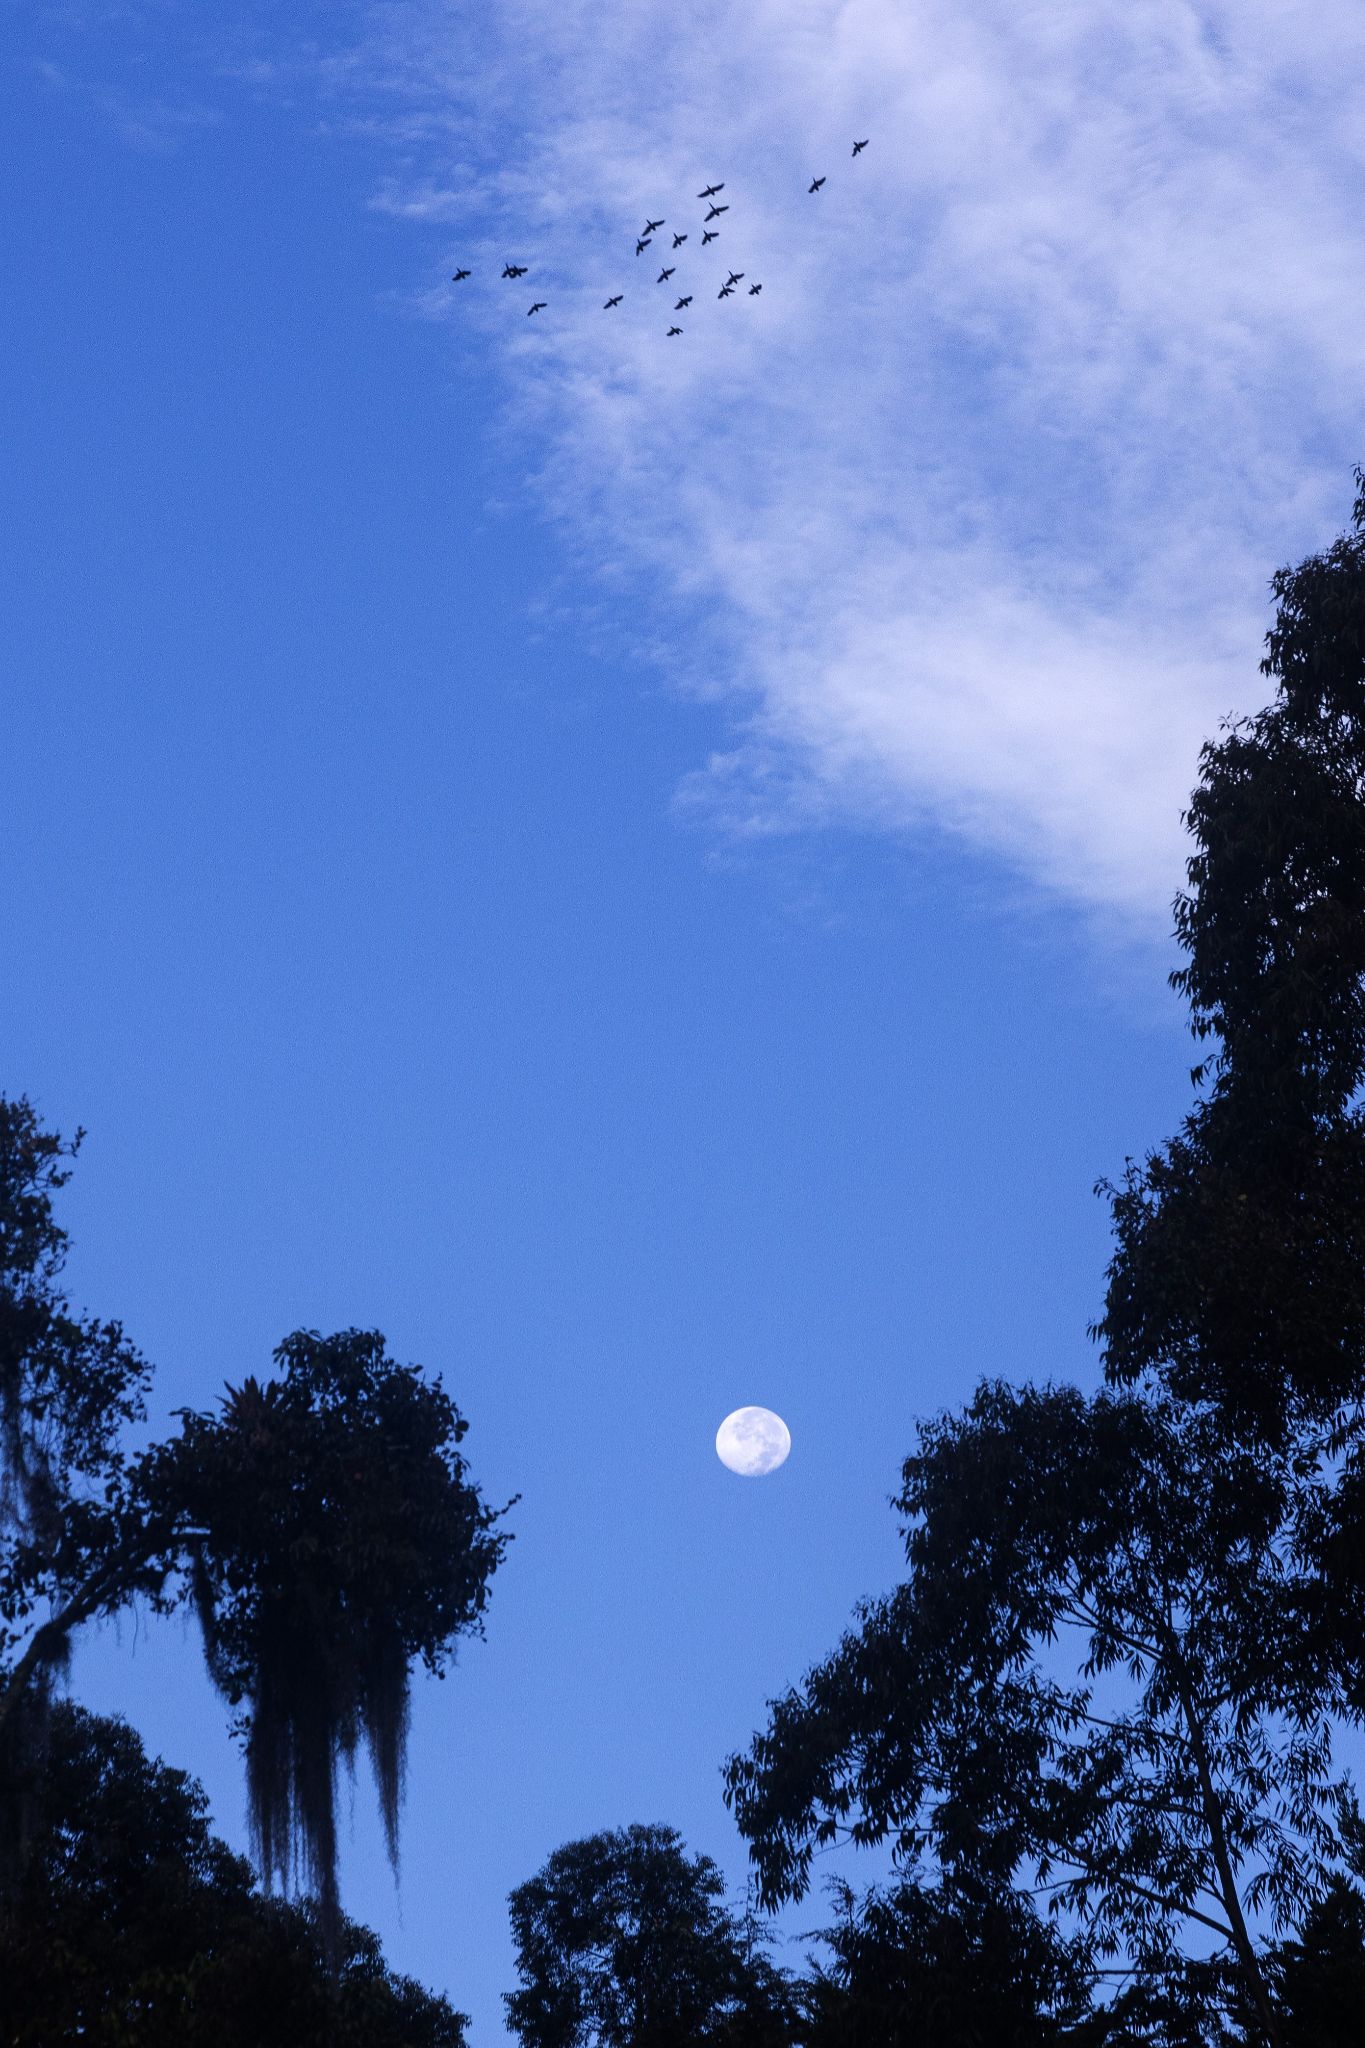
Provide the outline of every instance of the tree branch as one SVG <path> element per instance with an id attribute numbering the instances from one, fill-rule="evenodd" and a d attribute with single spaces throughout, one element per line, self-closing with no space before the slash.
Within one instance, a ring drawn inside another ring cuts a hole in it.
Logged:
<path id="1" fill-rule="evenodd" d="M 73 1595 L 62 1608 L 37 1629 L 0 1690 L 0 1732 L 39 1667 L 57 1661 L 61 1647 L 72 1632 L 112 1600 L 131 1596 L 126 1582 L 175 1532 L 160 1526 L 144 1531 L 136 1543 L 126 1544 Z"/>
<path id="2" fill-rule="evenodd" d="M 1274 2048 L 1280 2048 L 1281 2034 L 1241 1906 L 1221 1805 L 1214 1783 L 1190 1674 L 1173 1630 L 1168 1631 L 1167 1656 L 1190 1734 L 1191 1745 L 1205 1808 L 1205 1821 L 1223 1896 L 1223 1903 L 1232 1927 L 1231 1937 L 1266 2040 Z"/>

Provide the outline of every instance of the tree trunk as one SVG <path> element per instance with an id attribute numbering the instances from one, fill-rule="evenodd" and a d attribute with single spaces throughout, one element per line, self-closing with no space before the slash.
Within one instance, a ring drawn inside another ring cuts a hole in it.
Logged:
<path id="1" fill-rule="evenodd" d="M 1220 1892 L 1232 1934 L 1233 1945 L 1253 2011 L 1268 2048 L 1282 2048 L 1282 2034 L 1261 1966 L 1244 1916 L 1228 1844 L 1220 1800 L 1213 1781 L 1204 1734 L 1188 1670 L 1173 1630 L 1163 1626 L 1193 1755 L 1200 1784 L 1202 1807 L 1218 1876 Z"/>

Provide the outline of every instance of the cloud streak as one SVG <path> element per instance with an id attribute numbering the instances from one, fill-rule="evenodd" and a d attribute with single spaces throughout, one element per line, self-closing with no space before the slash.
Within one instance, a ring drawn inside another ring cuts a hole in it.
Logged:
<path id="1" fill-rule="evenodd" d="M 509 420 L 533 467 L 535 491 L 589 565 L 648 590 L 659 638 L 702 650 L 672 663 L 681 682 L 729 707 L 726 740 L 684 793 L 745 830 L 834 814 L 900 830 L 926 820 L 1002 857 L 1047 891 L 1127 921 L 1164 923 L 1181 862 L 1179 817 L 1201 737 L 1265 694 L 1257 672 L 1272 568 L 1331 539 L 1349 502 L 1365 376 L 1365 134 L 1357 121 L 1365 20 L 1351 4 L 1111 0 L 771 0 L 663 11 L 618 0 L 499 0 L 475 36 L 435 3 L 388 8 L 338 76 L 391 137 L 377 207 L 450 227 L 450 254 L 485 271 L 515 253 L 550 310 L 528 328 L 496 285 L 428 294 L 427 310 L 474 326 L 507 377 Z M 673 289 L 695 294 L 682 338 L 664 342 L 673 303 L 630 238 L 648 211 L 689 232 Z M 724 177 L 730 207 L 719 243 L 700 250 L 701 185 Z M 765 290 L 718 305 L 714 293 L 732 263 Z"/>

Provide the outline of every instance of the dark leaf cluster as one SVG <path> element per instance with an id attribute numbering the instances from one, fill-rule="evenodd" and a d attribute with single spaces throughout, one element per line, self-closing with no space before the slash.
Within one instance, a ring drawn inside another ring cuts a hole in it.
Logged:
<path id="1" fill-rule="evenodd" d="M 792 2014 L 787 1983 L 767 1959 L 761 1935 L 726 1908 L 722 1875 L 709 1857 L 688 1855 L 675 1829 L 659 1825 L 634 1825 L 567 1844 L 552 1855 L 540 1873 L 511 1894 L 510 1909 L 521 1987 L 506 1998 L 509 2024 L 523 2048 L 780 2048 L 791 2039 Z"/>
<path id="2" fill-rule="evenodd" d="M 1365 470 L 1359 472 L 1352 529 L 1327 552 L 1273 578 L 1279 609 L 1262 668 L 1281 682 L 1276 701 L 1205 748 L 1187 820 L 1194 842 L 1186 891 L 1175 903 L 1176 933 L 1187 959 L 1171 980 L 1189 1003 L 1193 1032 L 1211 1048 L 1194 1077 L 1207 1088 L 1178 1135 L 1112 1188 L 1116 1244 L 1100 1334 L 1110 1375 L 1131 1384 L 1152 1371 L 1183 1399 L 1215 1401 L 1233 1426 L 1276 1437 L 1360 1401 L 1365 1378 L 1365 1130 L 1357 1104 L 1365 1071 Z"/>
<path id="3" fill-rule="evenodd" d="M 830 1956 L 800 1988 L 802 2048 L 923 2048 L 926 2043 L 953 2043 L 955 2048 L 1055 2048 L 1077 2042 L 1076 2025 L 1091 2011 L 1090 1980 L 1083 1953 L 1014 1890 L 951 1889 L 905 1882 L 872 1890 L 858 1899 L 846 1883 L 832 1885 L 838 1918 L 822 1935 Z"/>
<path id="4" fill-rule="evenodd" d="M 335 1914 L 335 1771 L 364 1741 L 373 1764 L 390 1851 L 395 1858 L 412 1663 L 443 1676 L 458 1636 L 480 1630 L 491 1578 L 508 1541 L 470 1478 L 459 1448 L 468 1427 L 441 1385 L 390 1359 L 379 1333 L 351 1330 L 326 1338 L 300 1330 L 277 1348 L 278 1379 L 231 1389 L 218 1414 L 183 1413 L 181 1435 L 149 1454 L 138 1476 L 152 1523 L 172 1527 L 187 1569 L 158 1600 L 171 1605 L 188 1585 L 200 1616 L 210 1674 L 238 1715 L 245 1743 L 254 1840 L 262 1871 L 288 1881 L 294 1852 L 302 1852 L 305 1884 Z"/>
<path id="5" fill-rule="evenodd" d="M 465 2048 L 464 2019 L 445 2001 L 386 1968 L 373 1934 L 346 1920 L 332 1968 L 315 1909 L 261 1896 L 248 1866 L 209 1831 L 203 1790 L 186 1774 L 149 1759 L 132 1729 L 59 1700 L 54 1704 L 50 1744 L 33 1786 L 35 1829 L 21 1882 L 0 1908 L 0 2038 L 11 2048 L 48 2048 L 76 2040 L 96 2048 L 340 2048 Z"/>
<path id="6" fill-rule="evenodd" d="M 395 1859 L 412 1665 L 443 1675 L 459 1636 L 480 1630 L 491 1579 L 509 1541 L 472 1481 L 460 1449 L 467 1425 L 439 1382 L 390 1359 L 377 1332 L 295 1333 L 276 1350 L 277 1378 L 231 1388 L 216 1414 L 182 1411 L 179 1435 L 130 1457 L 123 1434 L 142 1417 L 147 1369 L 117 1327 L 75 1317 L 58 1283 L 67 1242 L 52 1212 L 76 1148 L 43 1128 L 28 1102 L 0 1098 L 0 1894 L 17 1880 L 32 1830 L 32 1786 L 41 1767 L 53 1684 L 65 1667 L 74 1631 L 142 1596 L 163 1612 L 191 1599 L 199 1611 L 208 1666 L 244 1737 L 254 1844 L 266 1879 L 299 1877 L 316 1896 L 324 1935 L 339 1938 L 335 1808 L 337 1768 L 365 1744 L 373 1763 L 390 1851 Z"/>

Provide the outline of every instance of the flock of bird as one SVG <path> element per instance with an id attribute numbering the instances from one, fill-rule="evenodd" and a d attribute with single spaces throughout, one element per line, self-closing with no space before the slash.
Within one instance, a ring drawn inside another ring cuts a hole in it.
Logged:
<path id="1" fill-rule="evenodd" d="M 725 182 L 707 185 L 696 197 L 710 203 L 702 224 L 701 246 L 705 247 L 720 237 L 721 229 L 709 225 L 730 211 L 729 203 L 718 204 L 719 196 L 725 189 Z M 665 218 L 647 219 L 637 238 L 635 251 L 637 259 L 651 247 L 658 231 L 667 225 Z M 746 274 L 732 269 L 717 295 L 722 300 L 734 295 Z M 501 279 L 515 281 L 527 275 L 529 266 L 508 260 L 501 273 Z M 689 239 L 687 232 L 674 232 L 669 253 L 674 255 Z M 666 283 L 673 278 L 677 266 L 665 264 L 655 281 L 657 285 Z M 693 305 L 693 293 L 678 298 L 672 311 L 676 315 Z M 610 311 L 622 303 L 626 293 L 618 292 L 606 299 L 602 310 Z M 807 195 L 817 195 L 828 180 L 823 176 L 813 177 Z M 527 310 L 527 318 L 547 309 L 548 301 L 535 300 Z M 458 268 L 452 275 L 452 283 L 459 283 L 473 275 L 469 268 Z M 852 156 L 856 159 L 867 146 L 869 138 L 854 142 Z M 747 295 L 755 297 L 762 293 L 762 282 L 750 282 Z M 679 337 L 685 330 L 674 323 L 666 330 L 667 338 Z"/>

